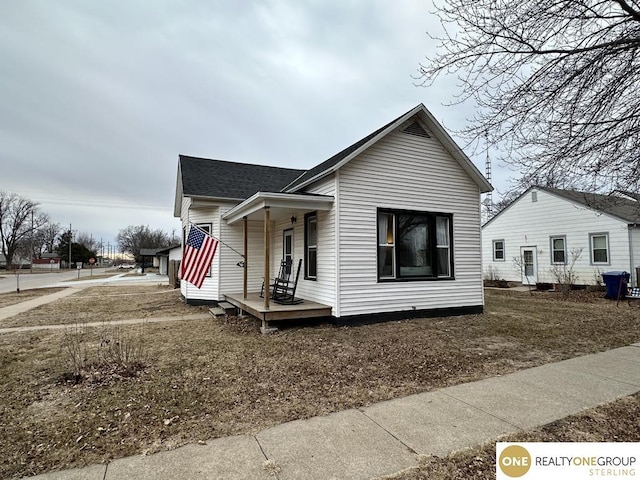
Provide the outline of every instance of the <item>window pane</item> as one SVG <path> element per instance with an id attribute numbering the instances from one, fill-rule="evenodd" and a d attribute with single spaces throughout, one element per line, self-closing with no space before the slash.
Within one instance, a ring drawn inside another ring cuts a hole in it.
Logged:
<path id="1" fill-rule="evenodd" d="M 428 217 L 417 215 L 397 215 L 398 228 L 398 253 L 399 271 L 401 276 L 409 277 L 424 276 L 429 276 L 433 275 L 431 259 L 432 254 L 429 245 L 429 228 Z"/>
<path id="2" fill-rule="evenodd" d="M 445 217 L 436 217 L 436 232 L 437 246 L 449 246 L 449 219 Z"/>
<path id="3" fill-rule="evenodd" d="M 554 250 L 553 255 L 553 262 L 556 263 L 565 263 L 565 254 L 564 250 Z"/>
<path id="4" fill-rule="evenodd" d="M 594 250 L 594 262 L 602 263 L 606 263 L 608 262 L 607 255 L 607 251 L 605 250 Z"/>
<path id="5" fill-rule="evenodd" d="M 308 220 L 308 245 L 313 245 L 313 246 L 317 245 L 317 218 L 315 217 L 309 217 Z"/>
<path id="6" fill-rule="evenodd" d="M 393 252 L 394 248 L 392 247 L 380 246 L 382 247 L 378 247 L 378 273 L 379 277 L 394 277 L 393 262 Z"/>
<path id="7" fill-rule="evenodd" d="M 307 276 L 314 278 L 317 276 L 317 252 L 315 248 L 310 248 L 308 251 L 308 255 Z"/>
<path id="8" fill-rule="evenodd" d="M 438 276 L 446 276 L 446 277 L 450 276 L 449 248 L 438 248 Z"/>
<path id="9" fill-rule="evenodd" d="M 387 213 L 382 213 L 378 215 L 378 245 L 394 244 L 393 219 L 393 214 Z"/>
<path id="10" fill-rule="evenodd" d="M 606 251 L 606 237 L 604 236 L 595 236 L 592 239 L 594 251 L 596 249 L 605 249 Z"/>
<path id="11" fill-rule="evenodd" d="M 564 250 L 564 239 L 560 238 L 555 238 L 557 239 L 553 239 L 553 246 L 554 250 Z"/>

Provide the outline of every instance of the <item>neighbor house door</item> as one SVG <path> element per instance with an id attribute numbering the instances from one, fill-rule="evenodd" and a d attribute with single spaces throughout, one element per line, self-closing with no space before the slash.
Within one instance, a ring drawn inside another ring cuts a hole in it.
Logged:
<path id="1" fill-rule="evenodd" d="M 537 283 L 537 251 L 536 247 L 521 247 L 521 257 L 520 255 L 521 264 L 522 284 L 527 285 L 532 285 Z"/>
<path id="2" fill-rule="evenodd" d="M 294 244 L 293 239 L 293 235 L 294 229 L 288 229 L 283 231 L 283 260 L 287 261 L 287 265 L 292 265 L 293 263 Z M 290 271 L 286 273 L 291 273 Z"/>

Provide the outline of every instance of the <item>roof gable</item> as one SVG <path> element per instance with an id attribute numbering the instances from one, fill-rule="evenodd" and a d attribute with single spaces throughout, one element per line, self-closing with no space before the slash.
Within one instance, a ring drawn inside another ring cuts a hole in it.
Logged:
<path id="1" fill-rule="evenodd" d="M 484 194 L 494 189 L 461 149 L 457 145 L 440 124 L 426 108 L 423 104 L 419 105 L 368 135 L 335 155 L 304 173 L 282 190 L 286 192 L 295 192 L 307 185 L 316 181 L 337 170 L 352 159 L 380 140 L 413 117 L 417 116 L 433 133 L 443 146 L 453 157 L 476 183 Z M 407 132 L 413 134 L 420 133 L 411 123 L 408 127 L 411 131 Z M 418 124 L 419 129 L 426 135 L 428 134 Z"/>
<path id="2" fill-rule="evenodd" d="M 574 203 L 578 204 L 594 211 L 612 216 L 628 224 L 640 224 L 640 203 L 631 199 L 615 195 L 608 195 L 571 190 L 567 190 L 548 187 L 541 187 L 535 186 L 529 188 L 513 201 L 505 208 L 486 222 L 483 226 L 483 228 L 499 217 L 512 206 L 521 201 L 527 194 L 533 190 L 540 190 Z M 633 195 L 625 193 L 629 198 Z"/>

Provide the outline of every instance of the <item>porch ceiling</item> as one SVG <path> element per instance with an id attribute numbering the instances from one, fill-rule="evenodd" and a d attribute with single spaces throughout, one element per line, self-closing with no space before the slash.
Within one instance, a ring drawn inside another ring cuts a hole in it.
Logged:
<path id="1" fill-rule="evenodd" d="M 316 210 L 323 211 L 329 211 L 334 201 L 334 196 L 318 195 L 294 194 L 270 192 L 259 192 L 225 213 L 222 217 L 230 225 L 234 224 L 242 220 L 245 216 L 251 220 L 260 220 L 264 219 L 264 208 L 269 207 L 271 219 L 275 220 L 288 217 L 293 213 L 299 211 L 312 211 Z"/>

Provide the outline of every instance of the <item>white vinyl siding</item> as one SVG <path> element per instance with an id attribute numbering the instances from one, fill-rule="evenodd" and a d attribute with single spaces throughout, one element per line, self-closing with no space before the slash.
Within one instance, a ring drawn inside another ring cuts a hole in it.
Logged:
<path id="1" fill-rule="evenodd" d="M 298 285 L 299 296 L 306 299 L 328 305 L 334 308 L 332 315 L 338 315 L 337 302 L 336 255 L 338 255 L 335 245 L 336 232 L 335 227 L 336 211 L 338 199 L 336 194 L 335 175 L 331 175 L 305 188 L 305 193 L 334 196 L 334 204 L 330 211 L 317 211 L 317 274 L 315 280 L 303 279 L 305 274 L 301 273 Z M 304 213 L 310 212 L 300 212 L 295 232 L 296 258 L 304 258 Z"/>
<path id="2" fill-rule="evenodd" d="M 390 134 L 340 169 L 339 181 L 340 217 L 340 316 L 420 309 L 478 306 L 483 304 L 481 273 L 479 188 L 433 136 L 426 138 L 395 132 Z M 378 282 L 377 255 L 379 244 L 377 228 L 378 209 L 411 210 L 452 214 L 453 236 L 450 251 L 454 258 L 454 280 L 397 282 Z"/>
<path id="3" fill-rule="evenodd" d="M 486 224 L 483 228 L 483 256 L 485 273 L 492 269 L 499 278 L 520 283 L 521 279 L 520 271 L 513 258 L 519 256 L 521 246 L 537 246 L 538 282 L 553 283 L 557 281 L 552 274 L 552 248 L 550 244 L 550 237 L 563 237 L 565 241 L 566 257 L 568 261 L 572 258 L 572 253 L 582 249 L 581 254 L 574 267 L 578 284 L 594 284 L 601 273 L 613 270 L 629 271 L 630 267 L 628 228 L 626 222 L 606 214 L 599 213 L 544 190 L 537 189 L 537 202 L 531 202 L 531 192 L 521 197 Z M 591 264 L 590 233 L 608 232 L 609 260 L 608 264 Z M 504 262 L 494 262 L 492 239 L 503 238 L 506 246 Z"/>

